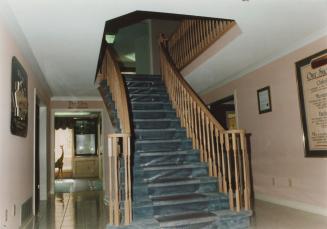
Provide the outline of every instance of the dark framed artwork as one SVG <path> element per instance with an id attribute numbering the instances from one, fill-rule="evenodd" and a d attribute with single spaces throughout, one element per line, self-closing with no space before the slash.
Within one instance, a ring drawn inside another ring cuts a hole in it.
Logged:
<path id="1" fill-rule="evenodd" d="M 305 157 L 327 157 L 327 49 L 306 58 L 295 63 L 296 69 L 301 115 L 305 149 Z"/>
<path id="2" fill-rule="evenodd" d="M 18 136 L 25 137 L 27 136 L 28 118 L 28 80 L 26 72 L 23 67 L 19 62 L 16 57 L 12 57 L 11 88 L 11 133 Z"/>
<path id="3" fill-rule="evenodd" d="M 269 86 L 262 88 L 258 90 L 257 89 L 257 94 L 258 104 L 259 114 L 267 113 L 272 111 L 271 101 L 270 88 Z"/>

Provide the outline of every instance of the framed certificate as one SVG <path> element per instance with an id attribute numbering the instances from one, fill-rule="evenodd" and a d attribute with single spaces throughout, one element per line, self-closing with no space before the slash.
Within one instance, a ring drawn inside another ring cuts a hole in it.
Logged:
<path id="1" fill-rule="evenodd" d="M 327 49 L 322 51 L 297 62 L 296 63 L 296 67 L 298 88 L 302 122 L 305 148 L 305 157 L 327 157 Z"/>
<path id="2" fill-rule="evenodd" d="M 270 91 L 270 87 L 268 86 L 263 88 L 262 88 L 258 90 L 257 91 L 258 104 L 259 114 L 267 113 L 272 111 L 271 102 Z"/>

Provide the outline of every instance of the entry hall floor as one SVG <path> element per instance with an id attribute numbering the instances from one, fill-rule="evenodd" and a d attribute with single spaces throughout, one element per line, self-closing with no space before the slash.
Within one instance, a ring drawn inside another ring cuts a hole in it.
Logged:
<path id="1" fill-rule="evenodd" d="M 101 229 L 105 228 L 108 221 L 108 211 L 103 202 L 103 191 L 87 191 L 85 192 L 61 193 L 57 193 L 48 201 L 41 202 L 39 214 L 36 218 L 27 228 L 30 229 Z"/>
<path id="2" fill-rule="evenodd" d="M 62 193 L 57 193 L 49 201 L 41 203 L 39 216 L 26 228 L 30 229 L 105 229 L 108 221 L 108 210 L 103 201 L 103 191 L 84 191 L 86 192 Z M 251 229 L 327 229 L 327 217 L 313 214 L 278 205 L 273 204 L 266 202 L 257 200 L 255 206 L 255 219 L 253 220 Z"/>

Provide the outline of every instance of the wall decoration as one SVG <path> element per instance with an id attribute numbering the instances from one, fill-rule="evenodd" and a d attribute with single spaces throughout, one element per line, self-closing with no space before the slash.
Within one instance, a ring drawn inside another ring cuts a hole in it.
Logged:
<path id="1" fill-rule="evenodd" d="M 257 94 L 258 104 L 259 114 L 266 113 L 272 111 L 271 103 L 270 92 L 270 87 L 269 86 L 262 88 L 258 90 L 257 89 Z"/>
<path id="2" fill-rule="evenodd" d="M 327 157 L 327 49 L 297 62 L 296 63 L 297 79 L 300 103 L 302 123 L 304 135 L 305 153 L 305 157 Z"/>
<path id="3" fill-rule="evenodd" d="M 12 66 L 11 97 L 11 134 L 25 137 L 27 136 L 28 118 L 28 82 L 27 75 L 24 69 L 15 56 L 12 59 Z"/>

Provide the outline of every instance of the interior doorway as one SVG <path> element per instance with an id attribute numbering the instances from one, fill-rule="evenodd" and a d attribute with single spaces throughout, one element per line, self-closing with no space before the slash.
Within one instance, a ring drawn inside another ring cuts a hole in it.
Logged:
<path id="1" fill-rule="evenodd" d="M 34 137 L 33 158 L 34 156 L 33 165 L 33 211 L 34 215 L 37 215 L 40 205 L 40 201 L 47 200 L 49 187 L 48 184 L 48 177 L 49 171 L 48 169 L 49 165 L 47 145 L 48 141 L 47 135 L 48 131 L 47 129 L 48 113 L 47 107 L 45 102 L 37 95 L 37 92 L 35 88 L 34 93 Z"/>
<path id="2" fill-rule="evenodd" d="M 54 193 L 62 193 L 84 191 L 99 191 L 103 189 L 102 180 L 102 160 L 103 150 L 102 117 L 102 112 L 86 110 L 66 111 L 54 111 L 53 146 L 53 163 L 55 168 L 52 171 L 54 179 Z"/>
<path id="3" fill-rule="evenodd" d="M 40 136 L 40 101 L 39 99 L 36 95 L 35 102 L 35 118 L 34 123 L 35 127 L 34 138 L 34 211 L 35 215 L 38 213 L 40 201 L 40 168 L 39 163 L 40 165 L 40 158 L 39 160 L 40 154 L 40 146 L 39 148 Z"/>
<path id="4" fill-rule="evenodd" d="M 230 129 L 237 129 L 238 127 L 236 107 L 235 98 L 234 94 L 229 96 L 228 96 L 212 103 L 210 105 L 210 110 L 213 115 L 217 120 L 223 127 L 223 128 L 227 130 Z"/>

